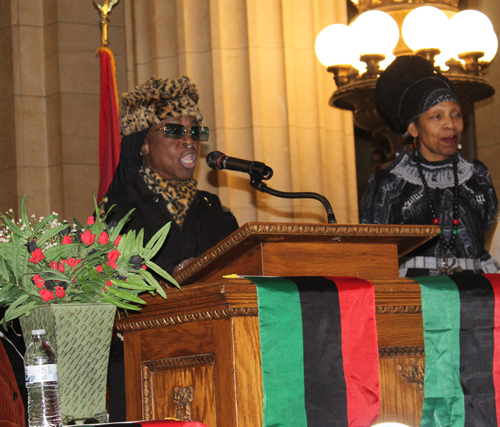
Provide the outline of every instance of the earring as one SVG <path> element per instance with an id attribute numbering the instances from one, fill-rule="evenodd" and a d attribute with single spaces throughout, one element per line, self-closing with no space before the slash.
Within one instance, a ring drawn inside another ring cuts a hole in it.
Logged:
<path id="1" fill-rule="evenodd" d="M 141 155 L 139 156 L 143 156 L 142 150 L 139 154 Z"/>
<path id="2" fill-rule="evenodd" d="M 413 141 L 413 145 L 415 149 L 417 148 L 418 138 L 419 137 L 414 137 Z"/>
<path id="3" fill-rule="evenodd" d="M 463 148 L 461 143 L 459 143 L 457 147 L 459 151 L 460 150 Z"/>

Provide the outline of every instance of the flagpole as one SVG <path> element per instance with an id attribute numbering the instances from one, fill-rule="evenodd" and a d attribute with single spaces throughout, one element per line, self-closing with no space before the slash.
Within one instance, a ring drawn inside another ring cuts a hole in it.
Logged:
<path id="1" fill-rule="evenodd" d="M 96 0 L 94 0 L 94 6 L 98 9 L 101 19 L 101 47 L 106 47 L 108 42 L 107 39 L 107 33 L 108 17 L 114 5 L 116 5 L 120 0 L 106 0 L 102 6 L 98 4 Z"/>
<path id="2" fill-rule="evenodd" d="M 106 193 L 112 180 L 119 161 L 120 149 L 119 105 L 117 92 L 115 63 L 112 51 L 107 46 L 108 42 L 107 35 L 108 37 L 107 27 L 111 10 L 120 0 L 107 0 L 101 5 L 94 0 L 94 4 L 99 12 L 101 19 L 101 47 L 97 49 L 96 55 L 100 56 L 100 104 L 99 127 L 99 184 L 97 201 L 101 200 L 102 196 Z"/>

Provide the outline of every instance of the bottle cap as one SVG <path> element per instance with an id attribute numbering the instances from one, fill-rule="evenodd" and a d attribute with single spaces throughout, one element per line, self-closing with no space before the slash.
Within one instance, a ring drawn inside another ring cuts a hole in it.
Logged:
<path id="1" fill-rule="evenodd" d="M 32 330 L 31 332 L 32 336 L 37 335 L 44 335 L 46 333 L 45 329 L 41 329 L 37 330 Z"/>

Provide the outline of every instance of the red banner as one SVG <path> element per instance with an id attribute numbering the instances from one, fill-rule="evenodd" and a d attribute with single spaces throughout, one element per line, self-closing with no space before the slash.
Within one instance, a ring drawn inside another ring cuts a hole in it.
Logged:
<path id="1" fill-rule="evenodd" d="M 118 109 L 118 99 L 115 74 L 116 74 L 115 62 L 111 50 L 105 47 L 98 48 L 100 55 L 101 84 L 100 91 L 100 110 L 99 133 L 99 164 L 100 180 L 97 200 L 100 201 L 103 194 L 107 192 L 108 187 L 111 182 L 118 164 L 120 152 L 120 138 Z"/>

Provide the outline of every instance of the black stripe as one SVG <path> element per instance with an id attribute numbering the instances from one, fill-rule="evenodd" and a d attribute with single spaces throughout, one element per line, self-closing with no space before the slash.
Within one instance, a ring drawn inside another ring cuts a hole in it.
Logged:
<path id="1" fill-rule="evenodd" d="M 460 297 L 460 374 L 462 386 L 464 392 L 465 414 L 465 426 L 469 427 L 480 426 L 497 426 L 494 383 L 493 378 L 494 332 L 495 301 L 493 289 L 487 278 L 480 274 L 465 274 L 449 276 L 457 285 Z"/>
<path id="2" fill-rule="evenodd" d="M 305 401 L 308 427 L 344 427 L 348 425 L 346 387 L 343 365 L 342 352 L 341 322 L 338 291 L 334 282 L 322 277 L 286 277 L 296 283 L 300 296 L 302 316 L 304 351 L 304 369 Z"/>

